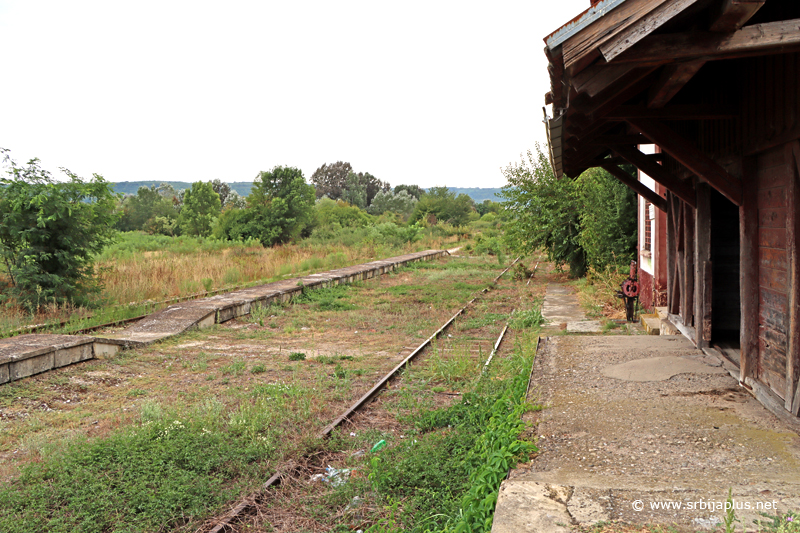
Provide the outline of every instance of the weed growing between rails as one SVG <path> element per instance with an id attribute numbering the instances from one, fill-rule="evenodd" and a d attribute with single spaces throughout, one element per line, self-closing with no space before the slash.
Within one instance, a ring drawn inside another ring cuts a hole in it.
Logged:
<path id="1" fill-rule="evenodd" d="M 443 258 L 432 261 L 448 268 L 404 269 L 367 281 L 308 292 L 309 298 L 297 298 L 292 304 L 264 306 L 252 314 L 207 329 L 192 331 L 150 347 L 123 351 L 110 360 L 93 360 L 0 387 L 0 422 L 3 426 L 3 438 L 0 442 L 0 486 L 24 489 L 26 494 L 44 494 L 52 478 L 29 476 L 30 484 L 21 486 L 20 468 L 27 463 L 49 464 L 68 448 L 82 448 L 85 454 L 94 454 L 108 438 L 111 447 L 121 433 L 133 431 L 156 406 L 185 406 L 163 417 L 167 424 L 179 420 L 184 427 L 212 429 L 193 418 L 194 408 L 215 400 L 223 406 L 223 432 L 230 432 L 241 425 L 230 422 L 242 407 L 255 401 L 253 394 L 271 384 L 284 384 L 302 391 L 312 404 L 295 417 L 295 405 L 287 404 L 285 417 L 273 419 L 268 428 L 283 435 L 264 459 L 251 455 L 252 460 L 267 462 L 261 472 L 267 477 L 290 457 L 305 455 L 307 446 L 320 447 L 312 435 L 372 386 L 376 378 L 395 366 L 404 347 L 418 343 L 418 336 L 426 336 L 500 270 L 492 259 Z M 185 499 L 168 502 L 172 510 L 160 508 L 162 523 L 179 530 L 195 531 L 205 517 L 217 512 L 213 498 L 206 507 L 198 508 L 197 500 Z M 114 445 L 117 462 L 134 478 L 139 470 L 148 470 L 149 455 L 138 451 L 143 444 L 137 439 L 133 446 Z M 109 489 L 99 490 L 100 481 L 92 486 L 104 495 L 102 504 L 121 517 L 117 528 L 140 519 L 129 511 L 131 492 L 118 494 Z M 212 469 L 225 488 L 259 485 L 247 470 L 229 471 L 234 478 Z M 75 507 L 41 507 L 32 511 L 54 522 L 71 520 Z M 193 448 L 191 452 L 198 462 L 213 462 L 214 446 L 208 449 Z M 117 471 L 105 472 L 113 463 L 90 471 L 113 484 L 118 483 Z M 436 280 L 435 291 L 424 289 L 429 274 L 449 272 Z M 24 509 L 7 511 L 22 520 L 30 520 Z M 154 487 L 153 493 L 175 488 L 167 485 Z M 250 489 L 225 493 L 232 499 Z M 504 288 L 489 292 L 489 296 L 502 295 Z M 203 486 L 205 478 L 200 476 L 196 482 Z M 144 525 L 139 530 L 159 530 Z"/>
<path id="2" fill-rule="evenodd" d="M 435 532 L 490 531 L 499 486 L 509 470 L 537 449 L 532 443 L 519 439 L 525 428 L 520 416 L 532 407 L 525 402 L 527 380 L 534 354 L 536 337 L 528 333 L 518 336 L 513 354 L 497 359 L 488 372 L 462 387 L 461 401 L 443 408 L 420 409 L 410 413 L 405 419 L 411 428 L 405 438 L 370 458 L 368 465 L 368 483 L 364 490 L 371 490 L 378 505 L 371 524 L 365 531 L 376 533 L 393 533 L 401 531 Z M 409 373 L 409 380 L 422 369 L 413 368 Z"/>

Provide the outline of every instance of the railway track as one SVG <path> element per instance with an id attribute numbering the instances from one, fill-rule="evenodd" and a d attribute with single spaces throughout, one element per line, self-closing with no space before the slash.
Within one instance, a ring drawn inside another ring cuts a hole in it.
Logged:
<path id="1" fill-rule="evenodd" d="M 89 361 L 14 384 L 14 400 L 0 403 L 0 416 L 13 439 L 8 442 L 15 455 L 0 453 L 0 464 L 10 480 L 29 461 L 37 461 L 39 452 L 26 444 L 44 436 L 54 443 L 75 434 L 102 441 L 124 426 L 149 446 L 147 423 L 167 431 L 180 421 L 199 438 L 223 438 L 244 451 L 253 442 L 252 463 L 235 463 L 247 454 L 209 448 L 208 456 L 234 466 L 222 474 L 198 472 L 197 487 L 219 482 L 246 485 L 230 511 L 212 518 L 231 496 L 194 497 L 193 484 L 158 481 L 153 487 L 154 493 L 163 490 L 169 504 L 178 510 L 174 517 L 143 510 L 141 521 L 152 520 L 152 528 L 163 518 L 182 531 L 242 531 L 274 524 L 275 531 L 326 531 L 335 525 L 329 515 L 314 515 L 317 503 L 299 507 L 287 502 L 301 492 L 304 499 L 337 495 L 327 485 L 308 483 L 311 475 L 324 471 L 325 464 L 352 466 L 354 475 L 346 490 L 365 491 L 371 515 L 363 524 L 373 524 L 384 510 L 364 478 L 370 464 L 364 462 L 376 441 L 386 438 L 386 459 L 412 441 L 399 439 L 410 430 L 407 416 L 461 403 L 461 395 L 479 387 L 505 386 L 507 376 L 524 374 L 530 362 L 517 352 L 519 332 L 497 337 L 521 297 L 539 297 L 543 287 L 510 282 L 509 269 L 485 257 L 464 257 L 411 265 L 375 282 L 365 280 L 350 287 L 332 287 L 301 294 L 291 305 L 279 303 L 257 308 L 255 313 L 162 343 L 132 349 L 119 358 Z M 129 463 L 125 480 L 109 482 L 108 491 L 120 494 L 112 513 L 140 516 L 122 493 L 127 480 L 147 475 L 147 460 Z M 53 518 L 74 516 L 69 504 L 39 502 Z M 114 468 L 97 467 L 97 479 L 115 479 Z M 25 499 L 15 513 L 27 517 L 29 508 L 39 509 Z M 353 518 L 343 506 L 331 502 L 327 509 Z M 183 510 L 183 487 L 193 502 L 190 513 Z M 196 467 L 176 462 L 177 470 L 195 473 Z M 98 518 L 97 523 L 114 524 L 114 514 Z M 285 520 L 288 516 L 312 526 L 307 529 Z M 207 452 L 197 449 L 192 455 L 201 461 Z M 488 380 L 480 377 L 486 367 L 491 367 Z M 362 449 L 364 457 L 348 455 Z M 446 478 L 465 479 L 459 473 Z M 439 436 L 425 433 L 420 439 Z"/>
<path id="2" fill-rule="evenodd" d="M 351 421 L 371 403 L 409 364 L 430 348 L 433 343 L 450 329 L 457 319 L 466 313 L 469 308 L 484 295 L 519 261 L 519 257 L 492 280 L 492 285 L 483 289 L 468 301 L 433 333 L 419 345 L 414 348 L 402 361 L 379 379 L 375 383 L 369 390 L 328 424 L 317 436 L 321 439 L 328 439 L 336 429 L 346 423 Z M 304 460 L 290 460 L 277 470 L 260 488 L 258 493 L 250 495 L 223 516 L 209 522 L 214 526 L 201 529 L 210 533 L 237 531 L 235 524 L 239 522 L 261 503 L 264 498 L 269 496 L 267 490 L 277 488 Z M 512 311 L 497 337 L 487 358 L 481 365 L 481 372 L 486 372 L 500 347 L 509 328 Z M 526 286 L 530 283 L 531 276 Z"/>

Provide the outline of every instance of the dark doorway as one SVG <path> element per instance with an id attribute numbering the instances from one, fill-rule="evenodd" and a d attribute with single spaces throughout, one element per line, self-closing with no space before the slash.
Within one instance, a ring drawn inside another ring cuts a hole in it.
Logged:
<path id="1" fill-rule="evenodd" d="M 712 343 L 738 346 L 741 314 L 739 281 L 740 263 L 739 226 L 739 208 L 712 188 L 711 197 L 711 236 L 712 286 Z"/>

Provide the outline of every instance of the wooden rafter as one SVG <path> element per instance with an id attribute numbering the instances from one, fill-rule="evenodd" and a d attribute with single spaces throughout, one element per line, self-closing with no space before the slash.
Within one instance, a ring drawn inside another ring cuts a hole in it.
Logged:
<path id="1" fill-rule="evenodd" d="M 687 8 L 696 3 L 699 0 L 674 0 L 661 5 L 632 24 L 599 47 L 602 54 L 606 61 L 610 62 L 616 57 L 630 48 Z"/>
<path id="2" fill-rule="evenodd" d="M 737 206 L 742 206 L 742 190 L 740 180 L 731 175 L 711 158 L 661 122 L 650 119 L 631 118 L 626 120 L 635 128 L 654 141 L 665 152 L 691 171 L 706 181 Z"/>
<path id="3" fill-rule="evenodd" d="M 686 203 L 694 207 L 696 204 L 696 197 L 694 187 L 689 183 L 678 178 L 661 165 L 649 158 L 639 150 L 632 146 L 626 147 L 614 147 L 613 151 L 638 168 L 653 179 L 661 184 Z"/>
<path id="4" fill-rule="evenodd" d="M 606 89 L 631 72 L 636 66 L 631 64 L 617 65 L 609 65 L 601 62 L 590 67 L 580 72 L 570 79 L 571 86 L 580 94 L 585 94 L 592 98 L 597 96 L 601 92 Z"/>
<path id="5" fill-rule="evenodd" d="M 687 62 L 665 65 L 657 82 L 652 85 L 648 93 L 648 100 L 647 105 L 651 108 L 662 108 L 679 92 L 702 67 L 707 62 L 704 60 L 695 60 Z"/>
<path id="6" fill-rule="evenodd" d="M 630 188 L 639 195 L 665 213 L 667 209 L 667 203 L 666 199 L 659 195 L 615 164 L 609 161 L 608 163 L 601 163 L 600 166 L 615 177 L 621 182 Z"/>
<path id="7" fill-rule="evenodd" d="M 635 63 L 639 65 L 655 64 L 694 59 L 711 59 L 715 60 L 789 52 L 800 49 L 800 19 L 751 25 L 731 33 L 722 34 L 710 32 L 690 32 L 678 34 L 652 35 L 633 48 L 615 58 L 615 63 Z"/>
<path id="8" fill-rule="evenodd" d="M 648 107 L 655 108 L 663 107 L 692 79 L 707 61 L 702 59 L 667 65 L 664 67 L 659 79 L 651 88 L 648 94 Z M 764 0 L 724 0 L 710 27 L 710 31 L 714 32 L 729 33 L 740 29 L 755 13 L 764 4 Z"/>
<path id="9" fill-rule="evenodd" d="M 724 0 L 713 23 L 709 30 L 713 32 L 728 32 L 740 29 L 764 4 L 766 0 Z"/>

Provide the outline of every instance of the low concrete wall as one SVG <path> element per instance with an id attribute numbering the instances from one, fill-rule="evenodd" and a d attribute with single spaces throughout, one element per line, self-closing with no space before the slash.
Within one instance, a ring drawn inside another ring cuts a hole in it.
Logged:
<path id="1" fill-rule="evenodd" d="M 121 349 L 144 346 L 180 334 L 190 329 L 207 327 L 249 314 L 254 307 L 286 302 L 306 289 L 324 287 L 374 278 L 411 262 L 430 260 L 441 257 L 448 252 L 441 250 L 428 250 L 297 278 L 290 279 L 210 297 L 176 304 L 150 315 L 119 332 L 95 337 L 85 336 L 29 334 L 0 340 L 0 385 L 5 383 L 63 366 L 94 358 L 111 357 Z"/>
<path id="2" fill-rule="evenodd" d="M 85 336 L 27 334 L 7 339 L 0 340 L 0 385 L 9 382 L 42 372 L 94 358 L 94 338 Z"/>

